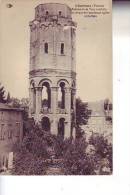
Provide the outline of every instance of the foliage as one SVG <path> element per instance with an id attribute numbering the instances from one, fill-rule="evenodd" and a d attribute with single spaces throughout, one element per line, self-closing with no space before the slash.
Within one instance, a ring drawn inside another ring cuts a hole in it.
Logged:
<path id="1" fill-rule="evenodd" d="M 71 145 L 72 141 L 72 139 L 71 138 L 67 139 L 63 139 L 61 136 L 57 136 L 55 137 L 54 146 L 55 154 L 55 158 L 63 158 L 63 157 L 65 153 L 65 152 L 70 145 Z"/>
<path id="2" fill-rule="evenodd" d="M 5 95 L 5 91 L 3 86 L 2 86 L 0 82 L 0 103 L 6 103 Z"/>
<path id="3" fill-rule="evenodd" d="M 9 91 L 8 93 L 6 102 L 9 103 L 11 102 L 11 99 Z"/>
<path id="4" fill-rule="evenodd" d="M 76 101 L 76 123 L 77 127 L 81 127 L 82 125 L 86 125 L 90 116 L 91 112 L 88 108 L 88 103 L 81 102 L 83 101 L 79 98 L 77 98 Z"/>
<path id="5" fill-rule="evenodd" d="M 108 143 L 108 141 L 101 135 L 93 134 L 87 143 L 85 137 L 76 138 L 75 140 L 70 138 L 64 139 L 59 136 L 51 135 L 51 133 L 44 131 L 37 125 L 36 126 L 32 121 L 29 127 L 21 145 L 15 145 L 15 153 L 13 174 L 19 174 L 17 175 L 23 174 L 27 175 L 31 174 L 40 175 L 45 175 L 48 167 L 51 166 L 51 160 L 48 166 L 47 162 L 48 159 L 62 159 L 62 163 L 57 165 L 64 168 L 64 175 L 83 175 L 106 174 L 111 174 L 112 170 L 112 145 Z M 87 148 L 92 145 L 95 149 L 94 152 L 87 153 Z M 107 165 L 110 171 L 104 173 L 103 169 L 106 165 L 106 162 L 110 162 Z"/>
<path id="6" fill-rule="evenodd" d="M 102 160 L 103 160 L 107 162 L 108 160 L 109 169 L 110 167 L 110 171 L 111 173 L 113 168 L 112 163 L 112 144 L 107 142 L 109 141 L 105 138 L 104 137 L 103 135 L 98 134 L 94 134 L 90 137 L 89 142 L 89 144 L 92 144 L 95 148 L 95 153 L 98 159 L 99 159 L 99 161 L 100 165 Z"/>
<path id="7" fill-rule="evenodd" d="M 52 152 L 50 149 L 55 139 L 55 136 L 52 135 L 48 132 L 43 131 L 38 125 L 34 125 L 31 120 L 30 125 L 31 126 L 27 128 L 33 128 L 28 130 L 20 146 L 19 143 L 15 144 L 14 149 L 14 153 L 15 153 L 13 174 L 19 174 L 17 175 L 23 174 L 27 175 L 30 174 L 41 175 L 45 174 L 46 168 L 45 158 L 46 159 L 51 158 Z"/>
<path id="8" fill-rule="evenodd" d="M 85 138 L 83 138 L 77 139 L 70 143 L 69 143 L 64 152 L 63 159 L 64 157 L 64 162 L 65 174 L 68 175 L 93 175 L 97 174 L 99 175 L 104 174 L 104 175 L 113 173 L 112 172 L 112 145 L 102 136 L 104 135 L 92 135 L 90 138 L 89 142 L 86 142 Z M 94 148 L 94 152 L 90 152 L 88 153 L 86 152 L 87 150 L 92 144 Z"/>
<path id="9" fill-rule="evenodd" d="M 16 144 L 15 147 L 15 153 L 13 174 L 23 175 L 45 175 L 48 168 L 48 166 L 53 166 L 53 160 L 53 159 L 57 159 L 63 161 L 57 165 L 64 168 L 64 175 L 83 175 L 106 174 L 112 174 L 112 145 L 105 139 L 103 135 L 94 134 L 90 137 L 89 141 L 86 141 L 85 134 L 81 127 L 81 126 L 86 124 L 91 113 L 88 109 L 87 103 L 83 103 L 80 99 L 77 99 L 76 106 L 76 130 L 77 134 L 76 139 L 69 138 L 64 140 L 62 137 L 53 135 L 49 132 L 43 130 L 42 128 L 35 124 L 33 119 L 28 119 L 28 116 L 26 116 L 24 122 L 26 128 L 24 132 L 24 138 L 22 143 L 20 146 Z M 90 145 L 94 147 L 94 152 L 86 152 Z M 51 162 L 50 160 L 48 165 L 47 161 L 48 159 L 52 160 Z M 104 166 L 106 169 L 103 170 Z"/>
<path id="10" fill-rule="evenodd" d="M 10 104 L 11 102 L 12 107 L 21 108 L 27 109 L 29 106 L 29 99 L 27 98 L 18 99 L 18 98 L 11 97 L 10 100 Z"/>
<path id="11" fill-rule="evenodd" d="M 11 100 L 12 107 L 19 108 L 20 108 L 20 100 L 17 98 L 12 97 Z"/>
<path id="12" fill-rule="evenodd" d="M 20 106 L 23 108 L 25 108 L 29 106 L 29 98 L 22 98 L 20 101 Z"/>
<path id="13" fill-rule="evenodd" d="M 13 174 L 16 175 L 41 175 L 45 174 L 46 169 L 46 165 L 45 162 L 44 162 L 42 157 L 38 157 L 37 155 L 32 154 L 32 153 L 27 151 L 22 148 L 21 150 L 17 151 L 17 153 L 15 153 L 14 159 L 15 157 L 14 163 Z"/>
<path id="14" fill-rule="evenodd" d="M 81 175 L 85 173 L 85 169 L 87 164 L 85 163 L 87 163 L 86 158 L 86 148 L 87 146 L 85 141 L 83 137 L 82 139 L 77 139 L 74 141 L 68 144 L 68 146 L 64 152 L 64 162 L 65 174 L 70 175 Z"/>
<path id="15" fill-rule="evenodd" d="M 76 137 L 79 138 L 83 136 L 84 136 L 84 132 L 81 127 L 83 126 L 81 125 L 86 125 L 91 114 L 91 110 L 88 109 L 88 103 L 81 102 L 83 101 L 79 98 L 77 98 L 76 101 Z"/>

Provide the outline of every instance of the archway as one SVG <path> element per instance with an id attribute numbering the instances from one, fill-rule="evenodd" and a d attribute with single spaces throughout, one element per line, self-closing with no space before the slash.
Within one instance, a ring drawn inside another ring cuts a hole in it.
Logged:
<path id="1" fill-rule="evenodd" d="M 64 138 L 65 128 L 65 119 L 64 118 L 60 118 L 59 120 L 58 127 L 58 135 L 62 137 L 63 138 Z"/>
<path id="2" fill-rule="evenodd" d="M 58 107 L 62 109 L 66 108 L 65 107 L 65 83 L 63 82 L 61 82 L 59 86 L 58 95 Z"/>
<path id="3" fill-rule="evenodd" d="M 42 128 L 42 129 L 46 131 L 50 131 L 50 121 L 48 117 L 43 117 L 41 122 Z"/>
<path id="4" fill-rule="evenodd" d="M 48 82 L 44 82 L 42 86 L 43 87 L 42 90 L 42 108 L 50 108 L 51 106 L 51 91 L 50 86 Z"/>

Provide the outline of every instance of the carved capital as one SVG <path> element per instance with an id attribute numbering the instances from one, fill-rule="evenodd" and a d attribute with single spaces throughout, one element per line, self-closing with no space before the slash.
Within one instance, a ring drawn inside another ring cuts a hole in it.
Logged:
<path id="1" fill-rule="evenodd" d="M 73 96 L 74 95 L 76 94 L 76 89 L 72 88 L 71 91 Z"/>
<path id="2" fill-rule="evenodd" d="M 65 93 L 71 93 L 71 88 L 65 88 Z"/>
<path id="3" fill-rule="evenodd" d="M 36 91 L 42 92 L 40 91 L 42 91 L 42 87 L 35 87 Z"/>

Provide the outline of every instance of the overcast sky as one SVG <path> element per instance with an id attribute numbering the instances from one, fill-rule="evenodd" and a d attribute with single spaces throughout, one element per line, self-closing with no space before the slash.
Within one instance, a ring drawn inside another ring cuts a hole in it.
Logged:
<path id="1" fill-rule="evenodd" d="M 76 47 L 77 53 L 76 57 L 77 81 L 77 96 L 79 96 L 85 101 L 93 101 L 112 97 L 112 73 L 111 40 L 111 19 L 110 15 L 106 15 L 103 17 L 99 17 L 96 19 L 90 18 L 86 18 L 82 15 L 73 15 L 73 20 L 77 22 L 77 30 Z M 29 61 L 29 40 L 30 36 L 29 27 L 29 21 L 34 20 L 34 8 L 40 3 L 44 3 L 49 1 L 29 0 L 19 0 L 15 1 L 11 0 L 3 0 L 1 7 L 0 24 L 1 28 L 0 33 L 0 44 L 1 48 L 0 51 L 0 80 L 5 87 L 10 93 L 12 96 L 20 98 L 24 97 L 28 97 L 28 83 Z M 74 7 L 75 3 L 79 1 L 69 0 L 64 1 L 71 7 Z M 95 2 L 104 2 L 109 9 L 110 7 L 109 0 L 101 0 Z M 82 0 L 82 4 L 86 4 L 94 2 L 93 0 Z M 52 0 L 48 2 L 58 2 L 65 3 L 61 0 Z M 7 8 L 7 3 L 11 3 L 14 6 L 11 8 Z M 81 1 L 78 2 L 81 4 Z"/>

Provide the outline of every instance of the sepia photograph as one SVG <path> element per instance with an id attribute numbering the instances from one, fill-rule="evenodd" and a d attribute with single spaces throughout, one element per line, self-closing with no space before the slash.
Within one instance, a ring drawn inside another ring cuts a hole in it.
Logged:
<path id="1" fill-rule="evenodd" d="M 9 0 L 2 0 L 0 6 L 0 107 L 0 175 L 37 175 L 46 176 L 53 175 L 57 176 L 84 175 L 113 175 L 113 109 L 112 62 L 112 0 Z"/>

